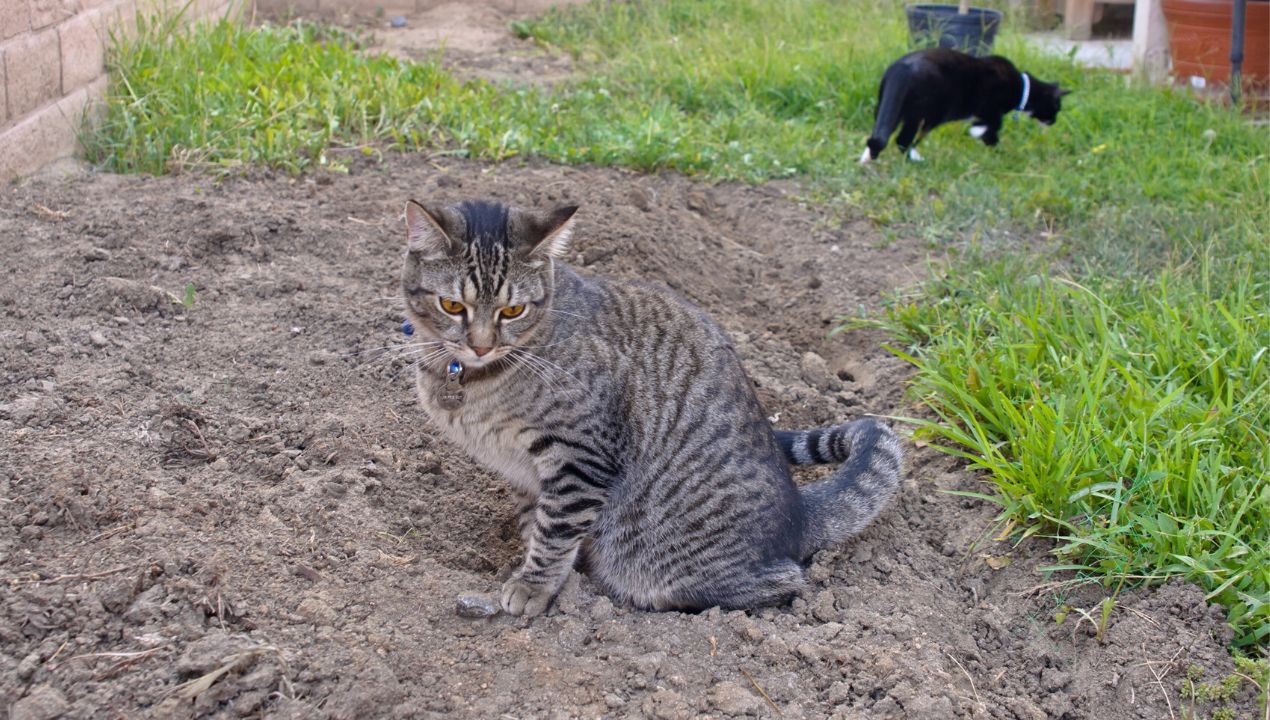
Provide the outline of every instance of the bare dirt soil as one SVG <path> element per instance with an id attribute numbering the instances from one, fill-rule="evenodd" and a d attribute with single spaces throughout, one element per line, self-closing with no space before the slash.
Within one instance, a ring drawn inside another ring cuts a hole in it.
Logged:
<path id="1" fill-rule="evenodd" d="M 414 403 L 400 343 L 397 278 L 407 197 L 447 201 L 482 195 L 533 207 L 575 201 L 582 205 L 573 262 L 587 272 L 665 282 L 704 307 L 733 335 L 769 411 L 784 428 L 821 425 L 867 414 L 913 414 L 902 390 L 907 371 L 868 330 L 825 337 L 838 314 L 877 307 L 884 292 L 920 278 L 927 248 L 908 242 L 884 243 L 866 224 L 845 224 L 798 203 L 793 184 L 706 186 L 679 176 L 531 164 L 494 166 L 413 155 L 355 164 L 348 176 L 256 177 L 215 182 L 203 176 L 137 177 L 73 174 L 4 187 L 0 205 L 0 711 L 15 720 L 63 717 L 494 718 L 780 717 L 785 718 L 1179 718 L 1192 709 L 1178 694 L 1187 666 L 1200 665 L 1212 681 L 1232 671 L 1222 613 L 1182 583 L 1122 593 L 1102 635 L 1076 611 L 1055 622 L 1060 604 L 1096 611 L 1104 591 L 1045 587 L 1046 542 L 1033 539 L 1019 547 L 992 541 L 994 506 L 944 491 L 983 491 L 982 481 L 930 448 L 911 448 L 901 497 L 861 538 L 815 556 L 808 593 L 786 607 L 747 612 L 649 613 L 617 607 L 576 576 L 549 616 L 468 620 L 455 614 L 461 592 L 493 593 L 520 552 L 504 485 L 433 433 Z M 1234 702 L 1242 718 L 1258 713 L 1250 690 Z"/>
<path id="2" fill-rule="evenodd" d="M 569 54 L 543 49 L 532 41 L 515 37 L 509 28 L 513 21 L 526 19 L 554 7 L 581 4 L 583 0 L 458 0 L 437 3 L 425 10 L 415 12 L 371 14 L 356 10 L 322 14 L 320 19 L 354 30 L 365 40 L 367 53 L 385 53 L 401 59 L 419 62 L 438 60 L 447 70 L 464 79 L 478 78 L 499 84 L 527 84 L 548 85 L 567 79 L 573 72 L 574 64 Z M 292 16 L 267 11 L 259 19 L 285 23 Z"/>

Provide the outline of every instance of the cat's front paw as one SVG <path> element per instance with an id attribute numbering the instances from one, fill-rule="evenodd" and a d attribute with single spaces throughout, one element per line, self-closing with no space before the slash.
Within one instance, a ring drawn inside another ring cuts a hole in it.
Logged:
<path id="1" fill-rule="evenodd" d="M 555 594 L 554 590 L 546 586 L 527 582 L 518 576 L 514 576 L 505 582 L 502 589 L 501 604 L 504 611 L 510 615 L 532 617 L 544 612 Z"/>

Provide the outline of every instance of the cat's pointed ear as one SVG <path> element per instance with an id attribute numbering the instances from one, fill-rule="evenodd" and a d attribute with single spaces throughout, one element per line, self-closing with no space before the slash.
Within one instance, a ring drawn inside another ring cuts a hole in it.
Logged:
<path id="1" fill-rule="evenodd" d="M 560 258 L 567 252 L 569 240 L 573 229 L 573 217 L 580 207 L 576 206 L 560 206 L 546 213 L 534 215 L 530 221 L 531 236 L 529 240 L 533 244 L 528 256 Z"/>
<path id="2" fill-rule="evenodd" d="M 414 200 L 409 200 L 406 207 L 408 252 L 419 255 L 422 259 L 438 259 L 448 255 L 457 247 L 447 228 L 447 219 L 443 210 L 435 208 L 428 208 Z"/>

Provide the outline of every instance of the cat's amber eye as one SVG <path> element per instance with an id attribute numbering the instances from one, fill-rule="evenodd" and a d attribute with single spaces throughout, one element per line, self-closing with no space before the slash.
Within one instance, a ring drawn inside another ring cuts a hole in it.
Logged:
<path id="1" fill-rule="evenodd" d="M 439 304 L 444 311 L 450 314 L 457 315 L 463 313 L 465 307 L 462 303 L 443 297 L 439 299 Z"/>
<path id="2" fill-rule="evenodd" d="M 526 305 L 522 304 L 517 305 L 502 307 L 499 312 L 500 316 L 507 319 L 513 319 L 523 315 L 526 309 Z"/>

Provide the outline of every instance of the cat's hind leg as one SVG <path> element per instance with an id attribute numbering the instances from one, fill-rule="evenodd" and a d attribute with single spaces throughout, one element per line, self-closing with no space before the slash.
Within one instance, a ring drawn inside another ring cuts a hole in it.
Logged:
<path id="1" fill-rule="evenodd" d="M 916 150 L 916 144 L 921 141 L 922 132 L 920 134 L 921 124 L 906 121 L 903 125 L 896 139 L 896 146 L 913 161 L 921 161 L 922 157 Z"/>
<path id="2" fill-rule="evenodd" d="M 978 127 L 982 127 L 983 131 L 979 135 L 975 135 L 986 145 L 991 147 L 997 145 L 999 141 L 999 132 L 1001 128 L 1003 118 L 999 116 L 995 118 L 990 118 L 983 120 L 981 125 L 972 127 L 972 133 Z"/>
<path id="3" fill-rule="evenodd" d="M 728 609 L 747 609 L 779 605 L 789 602 L 805 585 L 804 569 L 795 560 L 785 559 L 773 563 L 754 573 L 740 573 L 689 589 L 680 589 L 663 602 L 656 603 L 655 610 L 702 610 L 717 606 Z"/>

